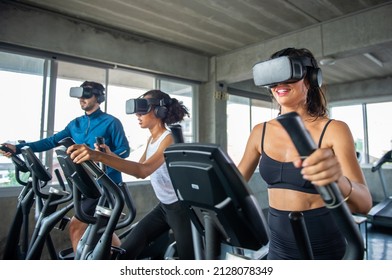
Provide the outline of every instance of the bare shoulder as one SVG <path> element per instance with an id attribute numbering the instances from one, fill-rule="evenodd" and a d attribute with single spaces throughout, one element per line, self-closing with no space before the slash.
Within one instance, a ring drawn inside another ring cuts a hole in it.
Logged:
<path id="1" fill-rule="evenodd" d="M 349 126 L 344 121 L 332 119 L 332 120 L 329 125 L 328 130 L 331 130 L 331 132 L 336 133 L 347 133 L 351 134 L 351 132 Z"/>
<path id="2" fill-rule="evenodd" d="M 262 132 L 264 128 L 264 123 L 259 123 L 255 125 L 252 130 L 251 133 L 250 137 L 252 138 L 261 139 Z"/>
<path id="3" fill-rule="evenodd" d="M 345 144 L 351 144 L 353 141 L 353 137 L 350 129 L 348 125 L 344 121 L 336 120 L 332 120 L 328 126 L 326 130 L 325 135 L 323 142 L 325 141 L 325 143 L 329 143 L 329 146 L 334 146 L 338 143 Z"/>
<path id="4" fill-rule="evenodd" d="M 252 130 L 250 134 L 248 139 L 247 148 L 255 149 L 259 150 L 261 145 L 259 144 L 261 143 L 262 131 L 264 127 L 263 123 L 258 123 L 260 124 L 255 125 Z"/>
<path id="5" fill-rule="evenodd" d="M 264 123 L 259 123 L 257 124 L 253 127 L 252 132 L 254 131 L 255 132 L 261 132 L 264 126 Z"/>

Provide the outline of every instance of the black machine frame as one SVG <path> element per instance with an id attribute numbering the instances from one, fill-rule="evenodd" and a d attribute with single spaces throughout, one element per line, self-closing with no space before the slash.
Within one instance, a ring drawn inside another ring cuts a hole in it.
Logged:
<path id="1" fill-rule="evenodd" d="M 392 228 L 392 196 L 388 196 L 386 185 L 386 181 L 384 175 L 383 166 L 385 163 L 392 162 L 392 149 L 383 155 L 379 160 L 374 163 L 371 169 L 372 172 L 378 172 L 380 179 L 380 181 L 384 196 L 384 199 L 372 207 L 367 216 L 369 221 L 372 225 Z"/>
<path id="2" fill-rule="evenodd" d="M 258 250 L 267 244 L 269 240 L 269 231 L 262 211 L 254 196 L 233 162 L 217 144 L 187 143 L 179 143 L 169 147 L 164 151 L 165 159 L 172 182 L 179 198 L 190 210 L 191 220 L 199 236 L 193 235 L 197 259 L 220 259 L 222 243 L 236 248 L 235 253 L 240 255 L 243 249 Z"/>
<path id="3" fill-rule="evenodd" d="M 9 260 L 21 259 L 34 260 L 41 259 L 45 245 L 51 259 L 58 260 L 58 255 L 51 237 L 51 232 L 58 223 L 57 229 L 64 230 L 69 219 L 65 215 L 73 208 L 72 197 L 72 191 L 66 187 L 58 170 L 56 168 L 55 172 L 61 188 L 56 188 L 52 186 L 46 188 L 48 182 L 53 178 L 48 170 L 29 147 L 25 146 L 21 150 L 24 161 L 16 155 L 12 153 L 12 159 L 15 165 L 16 176 L 17 180 L 24 187 L 18 197 L 18 202 L 16 212 L 8 234 L 5 248 L 3 258 Z M 30 233 L 30 216 L 31 210 L 34 204 L 36 213 L 38 214 L 35 218 L 34 230 Z M 29 172 L 29 179 L 25 183 L 19 178 L 19 172 Z M 65 203 L 65 206 L 59 209 L 57 208 Z"/>

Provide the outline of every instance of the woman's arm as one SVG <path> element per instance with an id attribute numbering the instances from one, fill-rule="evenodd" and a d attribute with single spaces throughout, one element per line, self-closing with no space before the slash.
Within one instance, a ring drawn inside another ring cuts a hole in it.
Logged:
<path id="1" fill-rule="evenodd" d="M 238 168 L 241 173 L 247 182 L 249 181 L 255 170 L 259 161 L 261 152 L 261 144 L 262 124 L 258 124 L 253 128 L 249 137 L 247 143 L 243 156 L 239 164 L 238 163 Z"/>
<path id="2" fill-rule="evenodd" d="M 365 178 L 356 157 L 354 141 L 349 127 L 343 122 L 334 120 L 330 125 L 323 140 L 323 148 L 317 150 L 302 162 L 302 173 L 305 179 L 310 180 L 314 185 L 324 186 L 333 182 L 337 183 L 343 196 L 346 200 L 351 211 L 357 213 L 367 214 L 372 206 L 372 200 L 371 195 L 367 186 Z M 295 164 L 298 166 L 298 162 Z"/>
<path id="3" fill-rule="evenodd" d="M 123 172 L 136 177 L 137 178 L 145 178 L 150 175 L 164 163 L 164 155 L 163 153 L 166 148 L 173 143 L 171 135 L 169 133 L 161 143 L 157 151 L 148 159 L 142 162 L 137 162 L 126 160 L 114 155 L 105 153 L 91 149 L 85 145 L 77 145 L 77 144 L 70 146 L 67 150 L 74 162 L 79 164 L 80 163 L 89 160 L 101 162 L 106 165 L 111 167 L 121 172 Z"/>

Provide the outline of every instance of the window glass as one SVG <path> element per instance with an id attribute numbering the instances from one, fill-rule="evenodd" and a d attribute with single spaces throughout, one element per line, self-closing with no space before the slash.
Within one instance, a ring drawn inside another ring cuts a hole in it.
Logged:
<path id="1" fill-rule="evenodd" d="M 2 89 L 0 93 L 2 104 L 0 112 L 0 118 L 2 121 L 1 136 L 0 143 L 8 142 L 15 144 L 19 140 L 24 140 L 29 141 L 39 139 L 40 132 L 41 114 L 42 99 L 43 77 L 44 60 L 19 55 L 0 52 L 0 82 Z M 5 186 L 11 186 L 20 185 L 15 181 L 14 166 L 11 160 L 1 155 L 0 156 L 0 173 L 2 178 L 0 180 L 0 187 Z"/>
<path id="2" fill-rule="evenodd" d="M 8 132 L 2 137 L 1 142 L 8 142 L 15 143 L 19 139 L 30 141 L 40 140 L 41 123 L 43 123 L 43 137 L 51 136 L 46 133 L 47 123 L 54 122 L 54 133 L 63 130 L 68 123 L 85 112 L 81 110 L 78 100 L 70 97 L 69 92 L 70 88 L 79 86 L 84 81 L 95 81 L 101 83 L 105 86 L 108 77 L 108 88 L 106 89 L 107 101 L 101 105 L 101 109 L 119 118 L 122 123 L 130 144 L 131 150 L 130 160 L 138 161 L 143 153 L 150 132 L 140 128 L 136 116 L 125 114 L 125 101 L 131 98 L 136 98 L 148 90 L 155 88 L 160 88 L 171 96 L 183 102 L 190 112 L 190 118 L 186 118 L 182 124 L 185 141 L 194 141 L 193 104 L 194 86 L 190 84 L 167 80 L 160 80 L 158 84 L 154 76 L 132 71 L 116 69 L 106 69 L 61 61 L 52 61 L 52 67 L 57 67 L 56 88 L 54 117 L 53 121 L 48 119 L 48 101 L 49 97 L 44 95 L 49 91 L 43 88 L 45 59 L 40 59 L 19 55 L 0 52 L 0 80 L 3 89 L 1 93 L 8 104 L 17 104 L 17 106 L 4 106 L 0 112 L 0 118 L 9 120 L 3 124 L 3 130 Z M 0 156 L 0 186 L 17 185 L 12 173 L 14 167 L 10 159 Z M 53 161 L 45 161 L 46 153 L 41 153 L 43 164 L 49 164 L 48 168 L 52 170 L 58 169 L 62 173 L 58 163 L 56 154 L 52 150 L 47 153 L 52 156 Z M 53 171 L 53 180 L 48 184 L 57 184 L 57 179 Z M 125 175 L 125 181 L 136 180 L 131 176 Z M 42 110 L 43 95 L 45 99 L 45 106 Z"/>
<path id="3" fill-rule="evenodd" d="M 78 99 L 70 97 L 69 93 L 71 87 L 78 87 L 85 81 L 92 81 L 100 83 L 105 86 L 105 70 L 100 68 L 59 61 L 58 64 L 58 77 L 56 83 L 56 101 L 54 127 L 54 131 L 57 132 L 63 130 L 68 123 L 75 118 L 84 114 L 84 112 L 81 108 Z M 105 111 L 105 103 L 101 103 L 101 109 Z"/>
<path id="4" fill-rule="evenodd" d="M 392 107 L 392 102 L 385 102 L 381 103 L 367 104 L 368 133 L 369 149 L 369 162 L 372 163 L 377 160 L 381 158 L 384 154 L 392 149 L 392 119 L 389 115 L 391 111 Z"/>
<path id="5" fill-rule="evenodd" d="M 249 135 L 254 126 L 258 124 L 274 118 L 277 116 L 278 110 L 271 107 L 271 103 L 233 95 L 230 95 L 227 103 L 227 133 L 228 153 L 236 165 L 241 159 L 244 152 Z"/>
<path id="6" fill-rule="evenodd" d="M 194 111 L 193 107 L 194 93 L 193 86 L 189 84 L 175 81 L 165 80 L 159 80 L 160 89 L 164 92 L 170 95 L 171 98 L 175 98 L 186 106 L 190 114 L 190 117 L 185 117 L 181 124 L 183 132 L 184 140 L 186 142 L 191 142 L 195 141 L 193 119 L 194 121 Z"/>
<path id="7" fill-rule="evenodd" d="M 127 159 L 138 162 L 145 150 L 148 137 L 150 136 L 148 129 L 142 129 L 139 124 L 137 118 L 135 114 L 126 114 L 125 110 L 125 106 L 126 100 L 133 98 L 137 98 L 149 89 L 130 88 L 121 86 L 109 85 L 108 89 L 109 101 L 107 105 L 107 112 L 113 115 L 118 118 L 121 122 L 124 128 L 125 133 L 129 142 L 130 148 L 130 155 Z M 123 173 L 123 179 L 125 182 L 134 181 L 138 180 L 138 179 L 130 175 Z"/>
<path id="8" fill-rule="evenodd" d="M 256 125 L 260 123 L 268 121 L 277 117 L 278 115 L 278 111 L 277 109 L 273 107 L 273 103 L 271 103 L 264 101 L 256 100 L 252 100 L 251 113 L 251 120 L 252 128 Z"/>
<path id="9" fill-rule="evenodd" d="M 332 107 L 330 111 L 331 113 L 331 118 L 343 121 L 348 125 L 351 131 L 354 140 L 358 158 L 361 163 L 365 163 L 364 149 L 364 145 L 365 141 L 364 137 L 363 116 L 362 105 L 352 105 L 350 106 L 340 106 Z"/>
<path id="10" fill-rule="evenodd" d="M 250 108 L 250 100 L 251 99 L 232 95 L 229 95 L 229 98 L 227 102 L 227 148 L 228 154 L 234 162 L 236 164 L 238 164 L 242 156 L 251 129 Z"/>
<path id="11" fill-rule="evenodd" d="M 57 69 L 58 75 L 56 82 L 55 110 L 54 123 L 54 134 L 64 129 L 68 124 L 71 121 L 77 117 L 82 116 L 84 113 L 80 106 L 79 99 L 70 97 L 69 93 L 71 87 L 78 87 L 85 81 L 94 81 L 105 85 L 105 71 L 104 69 L 88 66 L 60 61 L 58 61 L 58 71 Z M 54 172 L 57 169 L 63 174 L 57 159 L 57 154 L 48 152 L 49 156 L 52 153 L 53 161 L 51 169 L 52 171 L 52 179 L 48 184 L 58 184 L 57 178 Z M 105 110 L 103 102 L 100 109 Z M 52 136 L 45 133 L 44 137 Z"/>
<path id="12" fill-rule="evenodd" d="M 8 120 L 2 122 L 2 141 L 15 141 L 19 139 L 27 140 L 35 140 L 39 136 L 42 100 L 43 74 L 43 68 L 44 60 L 31 58 L 13 54 L 0 53 L 0 82 L 2 89 L 0 93 L 2 100 L 2 104 L 0 114 L 2 120 Z M 3 60 L 13 59 L 13 65 L 3 65 Z M 28 65 L 35 64 L 32 66 Z"/>

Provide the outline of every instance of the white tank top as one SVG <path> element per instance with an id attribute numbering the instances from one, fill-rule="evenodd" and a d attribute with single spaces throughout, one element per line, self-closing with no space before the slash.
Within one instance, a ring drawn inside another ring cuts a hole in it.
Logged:
<path id="1" fill-rule="evenodd" d="M 150 181 L 156 195 L 160 202 L 167 204 L 175 203 L 178 199 L 170 179 L 165 161 L 157 170 L 150 175 Z M 153 143 L 148 143 L 146 154 L 146 159 L 150 158 L 157 150 L 164 138 L 171 133 L 168 129 Z"/>

